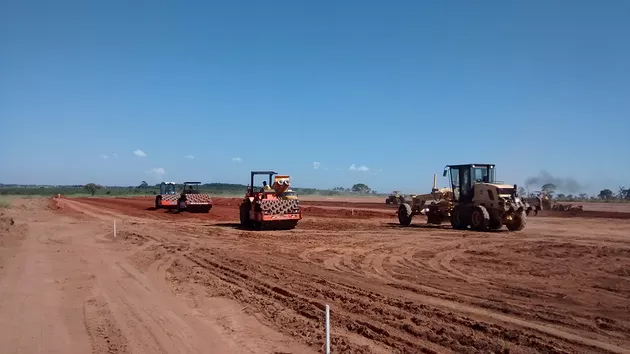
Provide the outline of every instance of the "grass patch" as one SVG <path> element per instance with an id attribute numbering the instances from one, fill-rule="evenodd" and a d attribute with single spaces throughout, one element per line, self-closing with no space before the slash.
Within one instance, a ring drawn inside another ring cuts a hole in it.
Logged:
<path id="1" fill-rule="evenodd" d="M 11 197 L 3 196 L 1 197 L 0 198 L 0 209 L 10 208 L 12 203 L 12 199 Z"/>

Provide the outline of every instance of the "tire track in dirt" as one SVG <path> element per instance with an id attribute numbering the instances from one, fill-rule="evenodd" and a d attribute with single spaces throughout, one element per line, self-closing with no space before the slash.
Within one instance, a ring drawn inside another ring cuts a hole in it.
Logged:
<path id="1" fill-rule="evenodd" d="M 292 290 L 297 285 L 281 284 L 277 283 L 273 285 L 260 280 L 232 267 L 225 266 L 232 263 L 220 257 L 221 261 L 213 261 L 220 254 L 209 250 L 199 250 L 210 254 L 205 256 L 196 254 L 186 257 L 194 263 L 209 271 L 211 276 L 235 288 L 230 290 L 237 298 L 244 296 L 238 300 L 251 306 L 258 306 L 261 313 L 270 315 L 270 319 L 277 323 L 282 323 L 282 327 L 299 323 L 298 328 L 289 330 L 297 331 L 309 345 L 318 346 L 317 343 L 321 344 L 323 339 L 321 335 L 323 329 L 321 323 L 324 304 L 320 301 Z M 350 333 L 345 336 L 338 335 L 333 338 L 333 346 L 340 352 L 349 351 L 362 353 L 375 352 L 389 352 L 383 348 L 369 344 L 365 339 L 372 339 L 376 336 L 383 336 L 383 331 L 370 323 L 365 319 L 361 321 L 348 323 L 354 333 Z M 336 312 L 334 316 L 336 322 L 342 321 L 342 317 Z M 277 303 L 281 304 L 283 309 L 280 313 L 272 309 L 278 309 Z M 309 330 L 315 326 L 315 337 Z M 388 339 L 391 343 L 384 343 L 396 346 L 392 339 Z M 411 341 L 406 340 L 407 344 L 416 347 Z M 308 285 L 311 280 L 304 279 L 308 282 L 301 286 Z M 335 328 L 345 328 L 336 324 Z M 212 260 L 207 257 L 212 256 Z M 269 313 L 270 308 L 273 312 Z"/>
<path id="2" fill-rule="evenodd" d="M 450 300 L 446 300 L 440 297 L 436 297 L 430 292 L 417 299 L 425 303 L 429 303 L 438 307 L 445 307 L 462 312 L 466 312 L 474 315 L 492 319 L 531 329 L 566 340 L 570 342 L 579 343 L 589 346 L 613 351 L 624 350 L 618 347 L 596 340 L 586 338 L 582 338 L 579 334 L 572 333 L 572 330 L 566 331 L 560 327 L 543 325 L 536 322 L 524 320 L 501 314 L 496 313 L 482 307 L 468 305 Z M 453 268 L 448 266 L 449 262 L 457 255 L 461 255 L 467 248 L 458 247 L 461 243 L 455 243 L 453 249 L 440 252 L 427 263 L 432 270 L 436 270 L 447 276 L 462 279 L 469 282 L 478 283 L 485 283 L 484 279 L 480 282 L 477 278 L 459 272 Z M 361 273 L 370 275 L 384 281 L 391 281 L 392 278 L 382 275 L 386 273 L 382 265 L 385 258 L 381 250 L 376 249 L 371 249 L 363 260 L 360 265 Z M 319 252 L 325 252 L 330 249 L 322 247 L 317 250 Z"/>
<path id="3" fill-rule="evenodd" d="M 105 300 L 101 296 L 97 296 L 85 301 L 83 308 L 84 324 L 89 337 L 93 353 L 112 353 L 123 354 L 130 353 L 127 340 L 118 326 Z"/>
<path id="4" fill-rule="evenodd" d="M 218 252 L 204 251 L 209 253 L 214 261 L 202 256 L 194 256 L 190 259 L 210 272 L 221 280 L 239 289 L 247 288 L 257 290 L 259 294 L 270 296 L 283 303 L 283 307 L 293 308 L 296 313 L 313 321 L 317 321 L 317 315 L 305 308 L 305 304 L 310 304 L 321 311 L 322 304 L 318 301 L 314 303 L 308 296 L 298 294 L 310 294 L 310 298 L 317 294 L 324 295 L 321 301 L 326 298 L 341 299 L 350 304 L 349 311 L 335 314 L 340 326 L 370 339 L 375 340 L 404 352 L 431 351 L 426 347 L 418 347 L 411 338 L 402 337 L 392 334 L 401 330 L 408 334 L 424 336 L 410 324 L 400 320 L 410 316 L 399 314 L 396 319 L 379 324 L 374 324 L 374 318 L 369 322 L 357 315 L 371 309 L 382 316 L 383 312 L 397 311 L 391 307 L 391 303 L 397 303 L 399 312 L 401 307 L 410 306 L 410 304 L 404 305 L 393 298 L 388 298 L 386 303 L 382 303 L 376 306 L 365 303 L 363 299 L 378 299 L 383 297 L 373 292 L 366 292 L 351 285 L 346 281 L 332 283 L 325 287 L 313 289 L 313 284 L 327 284 L 328 281 L 299 272 L 294 279 L 305 279 L 305 282 L 300 281 L 280 286 L 267 284 L 253 278 L 247 273 L 225 265 L 232 261 L 220 257 Z M 434 312 L 438 308 L 446 308 L 508 323 L 531 329 L 576 343 L 581 343 L 595 348 L 610 349 L 618 352 L 623 349 L 609 344 L 583 338 L 577 335 L 555 328 L 517 319 L 482 309 L 426 296 L 411 296 L 423 300 L 413 302 L 434 305 Z M 536 343 L 549 352 L 558 351 L 552 347 L 547 347 L 544 340 L 534 336 L 529 339 L 530 344 Z M 488 323 L 478 326 L 474 320 L 469 326 L 499 329 L 496 324 Z M 246 303 L 252 303 L 250 299 L 240 299 Z M 456 346 L 450 349 L 458 350 L 462 348 Z M 465 321 L 460 318 L 452 321 Z M 292 268 L 294 272 L 298 268 Z M 297 304 L 296 301 L 304 304 Z"/>
<path id="5" fill-rule="evenodd" d="M 452 249 L 437 253 L 428 263 L 436 272 L 449 276 L 461 279 L 470 283 L 487 283 L 488 281 L 479 277 L 472 276 L 465 274 L 451 266 L 451 261 L 456 257 L 464 253 L 467 250 L 464 248 L 459 248 L 459 244 L 456 249 Z"/>
<path id="6" fill-rule="evenodd" d="M 383 268 L 383 263 L 386 257 L 383 253 L 383 248 L 379 249 L 378 247 L 369 251 L 360 264 L 360 268 L 365 277 L 370 277 L 381 280 L 387 283 L 388 282 L 397 281 L 389 275 Z"/>

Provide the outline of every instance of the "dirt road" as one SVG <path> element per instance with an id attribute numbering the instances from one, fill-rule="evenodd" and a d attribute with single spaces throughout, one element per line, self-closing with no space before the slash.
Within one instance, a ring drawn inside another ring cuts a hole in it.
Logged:
<path id="1" fill-rule="evenodd" d="M 119 238 L 113 239 L 111 218 L 106 214 L 93 214 L 87 211 L 85 216 L 67 217 L 48 209 L 48 200 L 27 200 L 15 202 L 13 208 L 0 217 L 0 261 L 0 347 L 3 353 L 206 353 L 238 353 L 310 352 L 309 348 L 261 324 L 254 318 L 241 311 L 242 305 L 227 299 L 212 300 L 202 306 L 192 307 L 184 300 L 174 294 L 166 280 L 166 270 L 171 266 L 166 260 L 141 267 L 134 260 L 134 255 L 143 249 L 127 242 L 123 231 Z"/>
<path id="2" fill-rule="evenodd" d="M 531 217 L 524 232 L 479 233 L 424 226 L 402 228 L 395 224 L 395 209 L 311 202 L 305 204 L 305 217 L 295 230 L 256 232 L 242 230 L 236 225 L 238 200 L 217 200 L 210 214 L 176 214 L 150 209 L 150 199 L 88 199 L 45 201 L 23 201 L 2 216 L 0 330 L 0 347 L 23 351 L 139 353 L 168 352 L 214 352 L 295 353 L 320 352 L 323 341 L 323 306 L 330 303 L 332 316 L 332 344 L 334 352 L 367 353 L 436 353 L 465 352 L 540 353 L 630 352 L 630 219 Z M 118 238 L 112 239 L 112 221 L 117 220 Z"/>

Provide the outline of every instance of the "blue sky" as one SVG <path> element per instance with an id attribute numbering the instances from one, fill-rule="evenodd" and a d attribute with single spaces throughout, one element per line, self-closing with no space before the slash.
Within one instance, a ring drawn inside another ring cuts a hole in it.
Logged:
<path id="1" fill-rule="evenodd" d="M 272 169 L 293 175 L 294 185 L 326 188 L 362 182 L 382 192 L 397 189 L 413 192 L 429 191 L 433 173 L 440 173 L 445 163 L 496 162 L 500 179 L 519 184 L 543 170 L 557 177 L 575 177 L 587 193 L 630 184 L 630 40 L 629 1 L 352 1 L 235 1 L 218 3 L 198 1 L 156 2 L 0 1 L 0 183 L 84 184 L 88 183 L 135 185 L 146 179 L 151 184 L 162 180 L 246 183 L 251 169 Z"/>

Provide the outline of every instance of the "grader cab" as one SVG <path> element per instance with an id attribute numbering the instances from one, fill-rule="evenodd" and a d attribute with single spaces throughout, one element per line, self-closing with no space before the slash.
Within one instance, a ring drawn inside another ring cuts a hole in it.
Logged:
<path id="1" fill-rule="evenodd" d="M 301 211 L 297 197 L 290 189 L 290 177 L 287 175 L 279 175 L 273 171 L 251 171 L 250 184 L 240 205 L 240 222 L 242 227 L 258 229 L 292 229 L 296 227 L 298 222 L 302 217 Z M 267 176 L 267 187 L 262 187 L 258 188 L 254 187 L 255 177 L 260 175 Z"/>

